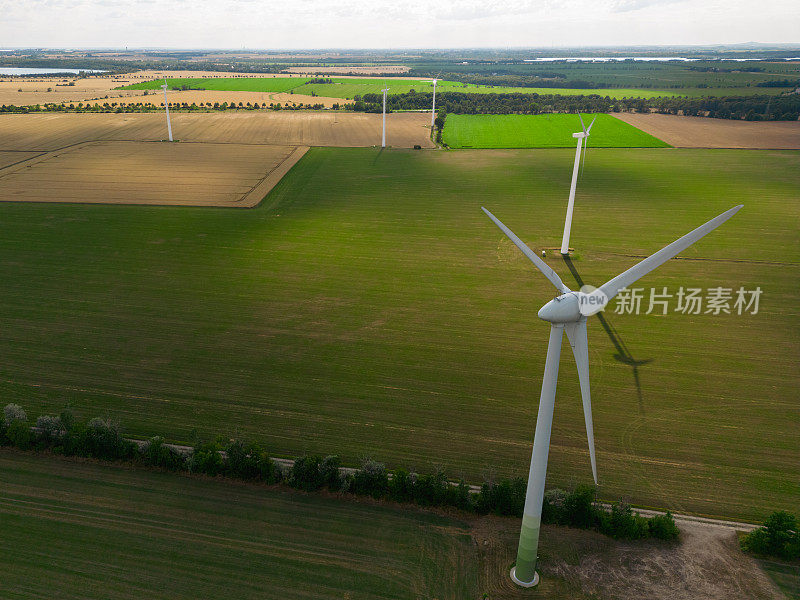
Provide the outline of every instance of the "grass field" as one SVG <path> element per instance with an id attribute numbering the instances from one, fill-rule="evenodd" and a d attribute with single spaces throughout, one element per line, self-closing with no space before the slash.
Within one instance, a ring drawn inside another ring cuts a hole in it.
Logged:
<path id="1" fill-rule="evenodd" d="M 466 115 L 448 114 L 441 140 L 451 148 L 533 148 L 574 147 L 576 142 L 571 133 L 581 130 L 580 119 L 572 114 L 520 115 Z M 598 114 L 589 139 L 589 146 L 594 147 L 667 147 L 666 143 L 609 115 Z M 584 123 L 588 127 L 595 115 L 583 115 Z"/>
<path id="2" fill-rule="evenodd" d="M 539 571 L 543 580 L 535 590 L 521 590 L 508 578 L 508 567 L 515 558 L 520 519 L 440 513 L 409 507 L 320 494 L 307 495 L 290 489 L 187 476 L 0 449 L 0 567 L 3 571 L 3 598 L 149 598 L 158 599 L 209 598 L 368 599 L 413 598 L 443 600 L 545 598 L 552 600 L 598 600 L 602 598 L 640 598 L 674 600 L 676 586 L 706 598 L 733 600 L 774 600 L 770 584 L 753 559 L 741 554 L 730 533 L 720 533 L 701 526 L 685 531 L 679 544 L 650 540 L 631 543 L 617 542 L 596 532 L 551 526 L 542 527 Z M 786 568 L 777 580 L 790 592 L 792 580 Z"/>
<path id="3" fill-rule="evenodd" d="M 168 79 L 168 84 L 175 89 L 185 86 L 195 89 L 266 92 L 287 92 L 291 90 L 299 94 L 351 99 L 356 95 L 379 94 L 384 87 L 388 87 L 390 94 L 403 94 L 413 90 L 420 92 L 430 92 L 433 88 L 430 80 L 420 80 L 368 78 L 331 78 L 333 83 L 308 83 L 309 78 L 295 77 L 285 78 L 184 78 Z M 625 88 L 596 89 L 532 88 L 475 85 L 451 81 L 440 81 L 437 85 L 437 92 L 452 91 L 466 93 L 514 93 L 576 95 L 597 94 L 614 98 L 676 96 L 680 94 L 673 91 Z M 129 90 L 159 89 L 163 80 L 153 80 L 124 86 L 118 89 Z"/>
<path id="4" fill-rule="evenodd" d="M 247 78 L 241 77 L 237 78 L 171 78 L 166 81 L 171 89 L 179 89 L 184 86 L 194 89 L 266 92 L 286 92 L 304 84 L 309 79 L 302 77 L 269 77 Z M 123 86 L 118 89 L 143 90 L 158 90 L 163 84 L 163 80 L 152 80 Z"/>
<path id="5" fill-rule="evenodd" d="M 350 464 L 367 455 L 391 465 L 427 470 L 439 465 L 453 476 L 526 475 L 548 330 L 535 314 L 554 292 L 479 210 L 484 204 L 535 248 L 559 245 L 574 150 L 424 152 L 313 148 L 254 210 L 9 203 L 0 206 L 0 328 L 0 393 L 6 402 L 18 401 L 33 415 L 72 403 L 81 415 L 119 417 L 129 433 L 190 442 L 194 436 L 238 436 L 263 442 L 273 454 L 338 453 Z M 590 325 L 592 387 L 601 496 L 678 510 L 759 520 L 775 509 L 794 510 L 800 502 L 798 355 L 796 296 L 800 251 L 797 242 L 800 210 L 794 200 L 800 183 L 800 153 L 791 151 L 593 149 L 578 188 L 572 242 L 577 249 L 576 270 L 587 283 L 599 284 L 736 203 L 746 207 L 732 220 L 684 254 L 641 282 L 645 286 L 763 288 L 758 315 L 606 315 L 613 339 L 596 319 Z M 568 349 L 564 350 L 553 435 L 548 484 L 566 485 L 591 479 L 578 386 Z M 570 285 L 575 281 L 562 261 L 547 259 Z"/>
<path id="6" fill-rule="evenodd" d="M 3 571 L 2 594 L 3 598 L 145 598 L 162 599 L 233 598 L 338 599 L 476 598 L 481 563 L 465 522 L 412 510 L 343 501 L 322 496 L 178 476 L 0 452 L 0 524 L 0 567 Z"/>

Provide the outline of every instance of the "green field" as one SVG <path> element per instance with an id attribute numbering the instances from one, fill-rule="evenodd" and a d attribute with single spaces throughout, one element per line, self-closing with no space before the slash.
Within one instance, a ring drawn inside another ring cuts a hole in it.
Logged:
<path id="1" fill-rule="evenodd" d="M 166 81 L 171 89 L 179 89 L 184 86 L 191 89 L 197 89 L 227 91 L 278 92 L 286 92 L 303 84 L 309 79 L 304 77 L 271 77 L 249 78 L 238 77 L 240 78 L 171 78 Z M 157 89 L 163 84 L 163 80 L 152 80 L 121 87 L 120 89 L 146 90 Z"/>
<path id="2" fill-rule="evenodd" d="M 3 572 L 2 593 L 3 598 L 162 599 L 232 598 L 339 599 L 477 598 L 481 563 L 466 522 L 413 510 L 368 504 L 269 488 L 32 456 L 1 451 L 0 456 L 0 568 Z"/>
<path id="3" fill-rule="evenodd" d="M 33 415 L 73 405 L 80 415 L 119 418 L 130 434 L 186 441 L 219 434 L 261 441 L 275 455 L 336 452 L 350 465 L 369 455 L 391 466 L 428 470 L 440 465 L 452 476 L 478 481 L 487 476 L 527 474 L 548 330 L 535 313 L 555 292 L 479 210 L 484 204 L 537 249 L 560 244 L 573 149 L 431 152 L 312 148 L 256 210 L 6 203 L 0 206 L 0 329 L 0 392 L 5 402 L 19 402 Z M 599 284 L 736 203 L 746 207 L 732 220 L 684 254 L 641 282 L 643 287 L 762 287 L 759 315 L 607 315 L 608 334 L 596 318 L 590 325 L 592 384 L 601 496 L 676 510 L 759 520 L 775 509 L 795 510 L 800 502 L 800 415 L 796 295 L 800 265 L 799 153 L 795 151 L 594 149 L 590 151 L 578 190 L 572 240 L 578 255 L 574 266 L 586 283 Z M 549 465 L 549 484 L 564 485 L 591 480 L 577 378 L 565 347 Z M 561 259 L 548 258 L 567 283 L 575 281 Z"/>
<path id="4" fill-rule="evenodd" d="M 351 99 L 355 96 L 370 93 L 379 95 L 384 87 L 388 87 L 390 94 L 403 94 L 413 89 L 418 92 L 431 92 L 434 88 L 429 80 L 416 82 L 404 80 L 387 79 L 385 83 L 378 79 L 357 79 L 335 78 L 331 84 L 314 84 L 310 83 L 295 89 L 296 93 L 315 93 L 319 96 L 336 97 Z M 614 98 L 676 96 L 676 92 L 668 91 L 633 89 L 596 89 L 592 90 L 557 88 L 510 87 L 467 84 L 453 81 L 440 81 L 437 85 L 437 92 L 485 93 L 511 93 L 575 95 L 597 94 Z"/>
<path id="5" fill-rule="evenodd" d="M 575 147 L 576 141 L 571 134 L 581 130 L 580 120 L 575 114 L 515 115 L 466 115 L 448 114 L 441 140 L 451 148 L 534 148 Z M 589 139 L 589 147 L 668 147 L 666 143 L 610 115 L 598 114 Z M 596 115 L 583 115 L 584 122 L 587 128 Z"/>
<path id="6" fill-rule="evenodd" d="M 167 80 L 172 89 L 178 89 L 185 86 L 191 89 L 268 92 L 287 92 L 291 90 L 295 93 L 339 98 L 352 99 L 357 95 L 372 94 L 380 94 L 383 87 L 388 87 L 390 94 L 404 94 L 412 90 L 420 92 L 430 92 L 434 88 L 429 80 L 418 80 L 366 78 L 332 78 L 332 83 L 307 83 L 310 78 L 298 77 L 252 78 L 176 78 Z M 632 89 L 595 89 L 591 90 L 552 88 L 531 88 L 492 86 L 481 86 L 450 81 L 440 81 L 437 85 L 437 92 L 450 91 L 469 93 L 518 93 L 574 95 L 597 94 L 614 98 L 674 96 L 680 95 L 672 91 Z M 123 86 L 118 89 L 159 89 L 163 80 L 155 80 Z"/>

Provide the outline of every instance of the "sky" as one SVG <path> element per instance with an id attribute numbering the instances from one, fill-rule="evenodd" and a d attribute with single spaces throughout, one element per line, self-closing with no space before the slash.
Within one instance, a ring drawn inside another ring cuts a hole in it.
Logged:
<path id="1" fill-rule="evenodd" d="M 752 42 L 800 44 L 800 8 L 797 0 L 313 0 L 284 0 L 267 2 L 263 0 L 0 0 L 0 47 L 125 47 L 261 49 L 532 47 L 651 45 L 702 45 Z"/>

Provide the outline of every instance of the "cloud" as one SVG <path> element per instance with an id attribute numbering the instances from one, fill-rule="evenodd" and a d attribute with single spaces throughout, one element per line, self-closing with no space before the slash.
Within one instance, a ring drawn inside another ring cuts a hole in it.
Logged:
<path id="1" fill-rule="evenodd" d="M 656 6 L 665 6 L 685 1 L 686 0 L 611 0 L 609 7 L 610 12 L 615 13 L 619 13 L 636 11 Z"/>

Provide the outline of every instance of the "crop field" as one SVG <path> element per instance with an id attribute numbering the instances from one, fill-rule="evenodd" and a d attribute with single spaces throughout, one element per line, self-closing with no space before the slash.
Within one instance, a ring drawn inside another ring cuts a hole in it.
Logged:
<path id="1" fill-rule="evenodd" d="M 451 148 L 540 148 L 573 147 L 577 144 L 571 133 L 582 130 L 578 115 L 568 114 L 522 115 L 468 115 L 448 114 L 441 140 Z M 588 127 L 596 115 L 596 119 L 589 140 L 590 147 L 668 147 L 666 143 L 632 126 L 606 114 L 583 115 L 584 123 Z"/>
<path id="2" fill-rule="evenodd" d="M 707 598 L 731 600 L 776 600 L 777 593 L 757 564 L 738 550 L 733 533 L 721 533 L 702 526 L 685 526 L 680 544 L 648 540 L 626 545 L 594 532 L 546 525 L 542 528 L 540 572 L 544 578 L 536 591 L 523 592 L 508 579 L 508 566 L 515 557 L 520 519 L 465 514 L 444 516 L 413 507 L 352 500 L 349 496 L 306 494 L 285 488 L 177 475 L 133 468 L 129 465 L 97 464 L 55 457 L 32 456 L 2 448 L 0 452 L 0 568 L 4 570 L 3 596 L 23 599 L 47 597 L 180 599 L 187 598 L 389 599 L 424 598 L 459 600 L 486 597 L 499 600 L 541 596 L 553 600 L 582 600 L 623 597 L 674 600 L 676 586 Z M 792 574 L 786 569 L 774 577 L 789 589 Z"/>
<path id="3" fill-rule="evenodd" d="M 287 92 L 291 90 L 299 94 L 351 99 L 357 95 L 372 94 L 380 94 L 384 87 L 389 88 L 389 94 L 404 94 L 412 90 L 420 92 L 430 92 L 433 88 L 430 80 L 363 78 L 343 77 L 333 77 L 331 83 L 310 83 L 308 78 L 294 77 L 274 78 L 219 78 L 207 79 L 195 78 L 167 79 L 168 84 L 174 89 L 179 89 L 184 86 L 194 89 L 265 92 Z M 675 96 L 680 95 L 673 91 L 625 88 L 595 89 L 590 90 L 582 89 L 490 86 L 469 84 L 452 81 L 440 81 L 437 85 L 437 92 L 449 91 L 467 93 L 517 93 L 573 95 L 597 94 L 614 98 Z M 129 90 L 159 89 L 162 80 L 153 80 L 124 86 L 118 89 Z"/>
<path id="4" fill-rule="evenodd" d="M 341 501 L 333 498 L 158 473 L 0 453 L 0 524 L 0 566 L 3 570 L 3 597 L 28 598 L 138 599 L 257 598 L 311 599 L 420 598 L 460 599 L 477 597 L 480 562 L 466 522 L 400 508 Z"/>
<path id="5" fill-rule="evenodd" d="M 292 92 L 305 95 L 351 99 L 357 95 L 380 94 L 383 87 L 388 87 L 390 94 L 404 94 L 413 89 L 418 92 L 430 92 L 433 88 L 431 80 L 416 80 L 408 78 L 377 78 L 333 77 L 331 83 L 312 83 L 310 78 L 278 76 L 251 78 L 244 77 L 228 78 L 166 78 L 173 90 L 183 88 L 225 91 L 272 92 Z M 641 88 L 595 88 L 591 89 L 573 88 L 489 86 L 442 80 L 437 85 L 437 92 L 485 93 L 519 93 L 549 95 L 597 95 L 619 99 L 636 97 L 643 98 L 685 96 L 728 96 L 762 94 L 779 94 L 782 88 L 750 87 L 721 87 L 661 89 Z M 154 79 L 116 88 L 125 91 L 158 89 L 164 80 Z"/>
<path id="6" fill-rule="evenodd" d="M 366 146 L 379 145 L 381 138 L 381 114 L 351 113 L 272 111 L 243 111 L 239 113 L 176 113 L 172 115 L 172 126 L 175 140 L 186 142 L 311 146 Z M 159 141 L 167 138 L 165 115 L 160 113 L 99 114 L 47 113 L 7 115 L 0 116 L 0 152 L 15 151 L 51 151 L 87 141 Z M 387 144 L 394 147 L 412 147 L 419 144 L 424 148 L 436 147 L 430 138 L 430 115 L 421 113 L 399 113 L 387 115 Z"/>
<path id="7" fill-rule="evenodd" d="M 78 144 L 65 149 L 39 155 L 31 159 L 0 170 L 0 201 L 105 203 L 112 204 L 152 204 L 161 205 L 251 207 L 257 205 L 277 182 L 304 154 L 308 147 L 194 143 L 177 144 L 142 142 L 101 141 Z"/>
<path id="8" fill-rule="evenodd" d="M 630 113 L 618 113 L 615 117 L 629 124 L 653 135 L 676 147 L 699 148 L 750 148 L 773 149 L 800 149 L 800 121 L 782 121 L 760 122 L 692 117 L 673 115 Z"/>
<path id="9" fill-rule="evenodd" d="M 261 441 L 276 456 L 337 453 L 350 465 L 367 455 L 391 466 L 428 470 L 440 465 L 453 477 L 524 476 L 527 472 L 548 331 L 535 313 L 555 292 L 479 210 L 484 204 L 537 250 L 559 245 L 574 150 L 568 149 L 429 152 L 312 148 L 257 209 L 249 211 L 191 208 L 12 203 L 0 204 L 0 329 L 0 393 L 6 402 L 17 401 L 33 415 L 72 404 L 80 415 L 117 417 L 132 436 L 164 435 L 178 442 L 219 435 Z M 800 271 L 799 225 L 800 152 L 791 151 L 594 148 L 589 155 L 578 190 L 572 240 L 577 256 L 569 266 L 548 251 L 548 261 L 571 287 L 578 280 L 598 285 L 734 204 L 746 205 L 734 219 L 640 283 L 673 294 L 668 315 L 609 314 L 590 323 L 590 359 L 601 497 L 625 497 L 638 504 L 744 519 L 761 519 L 773 509 L 795 510 L 800 501 L 798 325 L 795 297 Z M 591 480 L 574 360 L 564 348 L 548 475 L 551 487 Z M 678 288 L 757 288 L 763 291 L 758 314 L 682 314 L 675 311 Z"/>
<path id="10" fill-rule="evenodd" d="M 171 89 L 179 89 L 185 86 L 194 89 L 229 91 L 274 92 L 286 92 L 304 84 L 309 79 L 304 77 L 249 77 L 247 78 L 168 78 L 167 82 Z M 126 86 L 122 89 L 145 90 L 159 89 L 163 84 L 163 80 L 150 80 Z"/>

